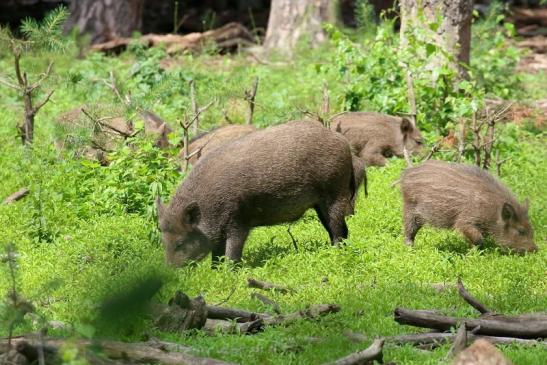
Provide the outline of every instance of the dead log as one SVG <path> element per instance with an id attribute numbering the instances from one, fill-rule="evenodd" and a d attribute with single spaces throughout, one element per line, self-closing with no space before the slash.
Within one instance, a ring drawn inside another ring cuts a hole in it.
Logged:
<path id="1" fill-rule="evenodd" d="M 543 338 L 547 337 L 547 314 L 542 313 L 528 314 L 517 316 L 488 315 L 484 316 L 479 319 L 454 317 L 443 315 L 438 312 L 429 310 L 414 310 L 402 308 L 396 308 L 394 312 L 394 318 L 397 323 L 445 331 L 464 322 L 469 330 L 473 330 L 478 327 L 476 334 L 519 338 Z"/>
<path id="2" fill-rule="evenodd" d="M 230 321 L 218 319 L 208 319 L 202 329 L 204 331 L 211 335 L 219 334 L 251 334 L 256 333 L 260 331 L 264 328 L 264 323 L 262 319 L 257 319 L 253 321 L 240 323 L 241 322 Z"/>
<path id="3" fill-rule="evenodd" d="M 404 345 L 408 344 L 416 346 L 431 345 L 431 347 L 435 347 L 444 344 L 453 342 L 457 335 L 453 333 L 431 332 L 426 333 L 414 334 L 386 337 L 385 339 L 387 343 L 398 345 Z M 539 346 L 543 346 L 547 348 L 547 342 L 540 340 L 523 339 L 507 337 L 487 336 L 475 335 L 467 332 L 467 337 L 468 341 L 473 341 L 480 338 L 485 339 L 493 344 L 508 345 L 515 345 L 528 347 Z"/>
<path id="4" fill-rule="evenodd" d="M 289 289 L 285 287 L 279 285 L 266 282 L 257 280 L 252 278 L 248 278 L 248 287 L 253 288 L 255 288 L 265 290 L 270 290 L 277 291 L 283 294 L 288 293 Z"/>
<path id="5" fill-rule="evenodd" d="M 293 323 L 298 320 L 303 319 L 315 319 L 330 313 L 335 313 L 340 311 L 340 306 L 333 304 L 321 304 L 317 305 L 314 305 L 304 310 L 299 311 L 284 315 L 271 316 L 264 318 L 264 324 L 272 326 L 281 325 L 287 325 Z"/>
<path id="6" fill-rule="evenodd" d="M 70 343 L 82 349 L 97 349 L 110 359 L 128 361 L 138 363 L 157 363 L 167 365 L 178 365 L 182 364 L 193 365 L 228 365 L 229 363 L 219 360 L 208 358 L 197 357 L 184 352 L 172 351 L 168 350 L 167 347 L 159 348 L 157 344 L 147 342 L 135 343 L 128 343 L 116 341 L 101 341 L 77 340 L 69 339 Z M 65 339 L 50 339 L 44 339 L 44 348 L 46 353 L 57 353 L 59 348 L 65 344 Z M 38 342 L 32 339 L 22 337 L 12 338 L 12 343 L 17 347 L 22 342 L 27 342 L 29 346 L 38 347 Z M 7 340 L 4 339 L 0 341 L 0 352 L 7 348 Z M 188 348 L 189 352 L 192 349 Z M 86 353 L 87 351 L 81 352 Z"/>
<path id="7" fill-rule="evenodd" d="M 489 309 L 477 300 L 477 299 L 470 295 L 464 286 L 462 281 L 461 278 L 458 278 L 457 285 L 458 291 L 460 295 L 465 301 L 482 314 L 492 313 Z"/>
<path id="8" fill-rule="evenodd" d="M 232 320 L 239 322 L 247 322 L 252 321 L 269 316 L 268 314 L 258 313 L 248 311 L 240 309 L 234 308 L 229 308 L 217 306 L 209 305 L 205 308 L 207 308 L 207 316 L 209 319 Z"/>
<path id="9" fill-rule="evenodd" d="M 350 365 L 365 364 L 372 361 L 376 360 L 381 363 L 383 355 L 382 351 L 384 343 L 384 339 L 376 339 L 368 348 L 359 352 L 354 353 L 342 358 L 332 362 L 327 363 L 324 365 Z"/>
<path id="10" fill-rule="evenodd" d="M 11 194 L 11 195 L 4 199 L 4 204 L 8 205 L 13 203 L 23 198 L 28 195 L 29 191 L 29 189 L 25 187 L 24 187 L 19 190 Z"/>
<path id="11" fill-rule="evenodd" d="M 161 44 L 165 44 L 167 53 L 172 54 L 186 50 L 197 51 L 201 50 L 207 43 L 214 42 L 223 51 L 227 51 L 233 48 L 241 45 L 246 46 L 255 44 L 255 40 L 251 32 L 245 27 L 239 23 L 231 22 L 219 28 L 200 33 L 198 32 L 184 35 L 172 34 L 147 34 L 140 37 L 139 41 L 150 48 Z M 119 37 L 106 42 L 93 45 L 91 49 L 95 51 L 108 52 L 119 52 L 125 49 L 134 39 L 127 37 Z"/>
<path id="12" fill-rule="evenodd" d="M 201 296 L 191 299 L 185 294 L 178 290 L 170 301 L 168 305 L 156 305 L 154 308 L 154 325 L 163 331 L 174 332 L 180 332 L 192 329 L 200 329 L 205 325 L 207 318 L 207 308 L 204 300 Z"/>

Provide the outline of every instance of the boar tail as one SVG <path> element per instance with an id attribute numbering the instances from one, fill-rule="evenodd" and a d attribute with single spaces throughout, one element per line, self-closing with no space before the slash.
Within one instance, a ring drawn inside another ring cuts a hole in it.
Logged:
<path id="1" fill-rule="evenodd" d="M 350 183 L 350 187 L 352 192 L 352 201 L 355 201 L 356 196 L 360 185 L 363 183 L 365 191 L 365 196 L 368 196 L 368 182 L 366 173 L 366 169 L 364 161 L 360 158 L 354 155 L 352 157 L 352 175 Z"/>

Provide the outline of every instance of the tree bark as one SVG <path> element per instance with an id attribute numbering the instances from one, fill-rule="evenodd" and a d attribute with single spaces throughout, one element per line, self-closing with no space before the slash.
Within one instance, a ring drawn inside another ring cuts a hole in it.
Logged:
<path id="1" fill-rule="evenodd" d="M 277 50 L 283 53 L 290 53 L 295 47 L 300 39 L 304 37 L 308 37 L 310 46 L 315 46 L 326 39 L 326 35 L 322 27 L 322 22 L 334 22 L 336 17 L 336 5 L 337 1 L 321 0 L 272 0 L 270 9 L 270 13 L 264 46 L 269 50 Z"/>
<path id="2" fill-rule="evenodd" d="M 451 1 L 437 0 L 400 0 L 401 12 L 401 45 L 406 45 L 406 41 L 405 32 L 412 26 L 420 26 L 427 29 L 429 24 L 423 24 L 418 17 L 419 13 L 421 9 L 425 18 L 430 24 L 436 21 L 438 15 L 442 17 L 442 22 L 436 32 L 434 38 L 438 46 L 443 49 L 454 57 L 453 67 L 457 69 L 460 76 L 465 78 L 467 74 L 466 68 L 462 64 L 468 65 L 470 60 L 471 28 L 473 4 L 473 0 L 455 0 Z"/>
<path id="3" fill-rule="evenodd" d="M 76 1 L 71 1 L 70 12 L 71 14 L 65 25 L 65 30 L 68 31 L 75 27 L 82 33 L 90 34 L 92 44 L 109 41 L 109 40 L 120 37 L 129 37 L 133 31 L 141 31 L 144 0 L 80 0 Z"/>

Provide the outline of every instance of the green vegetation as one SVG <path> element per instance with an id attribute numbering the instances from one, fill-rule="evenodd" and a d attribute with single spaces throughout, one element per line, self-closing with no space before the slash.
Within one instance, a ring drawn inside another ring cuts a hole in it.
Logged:
<path id="1" fill-rule="evenodd" d="M 117 330 L 117 338 L 140 340 L 145 333 L 194 346 L 200 354 L 248 364 L 318 364 L 366 347 L 351 342 L 342 334 L 346 330 L 361 332 L 370 338 L 418 331 L 395 323 L 391 312 L 398 306 L 420 309 L 437 309 L 460 315 L 477 315 L 452 289 L 438 293 L 431 283 L 454 283 L 460 275 L 470 291 L 496 312 L 514 314 L 547 309 L 547 283 L 545 276 L 547 225 L 547 157 L 545 129 L 501 125 L 498 147 L 504 157 L 512 157 L 503 167 L 502 179 L 522 201 L 527 196 L 531 201 L 530 215 L 540 252 L 524 256 L 507 255 L 494 248 L 471 248 L 458 233 L 428 228 L 419 232 L 414 249 L 403 244 L 399 187 L 391 187 L 404 167 L 404 161 L 392 159 L 386 168 L 369 168 L 369 198 L 361 190 L 355 215 L 347 220 L 351 234 L 344 248 L 330 248 L 326 233 L 312 212 L 290 227 L 299 247 L 295 251 L 286 225 L 256 229 L 247 240 L 242 268 L 234 271 L 226 265 L 212 270 L 208 259 L 192 267 L 174 270 L 165 266 L 152 203 L 157 193 L 167 200 L 184 177 L 178 171 L 175 150 L 165 153 L 153 147 L 151 141 L 136 136 L 131 147 L 123 147 L 111 154 L 108 168 L 54 149 L 54 141 L 61 133 L 56 121 L 60 114 L 85 104 L 103 117 L 120 108 L 118 99 L 104 83 L 112 69 L 123 93 L 131 92 L 131 103 L 122 113 L 137 121 L 136 108 L 149 108 L 167 120 L 177 131 L 172 140 L 180 139 L 181 132 L 176 122 L 190 104 L 188 80 L 195 79 L 199 105 L 215 100 L 214 106 L 202 116 L 204 130 L 222 123 L 225 113 L 234 122 L 243 122 L 245 114 L 243 91 L 257 75 L 260 79 L 254 123 L 261 128 L 302 116 L 298 109 L 320 110 L 323 83 L 329 84 L 333 112 L 359 108 L 393 113 L 407 110 L 405 80 L 397 52 L 386 51 L 397 45 L 397 37 L 384 22 L 371 38 L 355 40 L 333 29 L 333 42 L 319 50 L 302 50 L 293 61 L 257 64 L 244 55 L 220 56 L 215 54 L 167 56 L 161 48 L 147 50 L 136 44 L 117 58 L 95 53 L 76 61 L 77 48 L 70 43 L 65 53 L 29 54 L 21 63 L 30 70 L 42 70 L 50 57 L 55 59 L 54 73 L 43 85 L 56 93 L 36 118 L 35 142 L 30 150 L 20 146 L 16 126 L 23 114 L 16 91 L 2 87 L 0 103 L 0 197 L 5 197 L 26 185 L 31 195 L 12 205 L 0 205 L 0 245 L 15 244 L 18 256 L 17 284 L 21 295 L 34 303 L 39 318 L 73 323 L 79 336 L 105 335 L 97 325 L 97 304 L 104 296 L 130 281 L 154 273 L 167 281 L 157 298 L 165 302 L 178 288 L 193 297 L 201 292 L 208 303 L 219 303 L 236 287 L 226 305 L 263 311 L 268 309 L 250 297 L 251 289 L 246 288 L 246 277 L 259 278 L 296 289 L 293 294 L 270 294 L 286 313 L 319 303 L 337 303 L 343 311 L 315 322 L 303 321 L 285 328 L 271 328 L 255 336 L 206 336 L 196 331 L 184 336 L 157 332 L 146 322 Z M 467 94 L 458 94 L 446 86 L 430 87 L 425 78 L 417 81 L 419 122 L 431 142 L 455 126 L 458 117 L 468 115 L 475 101 L 491 95 L 527 101 L 532 97 L 545 97 L 541 84 L 527 89 L 519 83 L 531 77 L 514 71 L 518 55 L 503 30 L 491 22 L 475 24 L 483 43 L 474 43 L 472 77 Z M 386 347 L 384 358 L 402 364 L 436 364 L 443 361 L 447 346 L 428 353 L 409 347 Z M 505 346 L 501 350 L 517 364 L 545 363 L 545 350 Z M 5 293 L 12 283 L 6 265 L 1 266 L 0 293 Z M 2 54 L 0 69 L 2 74 L 12 73 L 12 58 Z M 15 330 L 22 333 L 35 327 L 28 320 Z M 89 137 L 87 130 L 73 132 L 84 143 Z M 8 335 L 4 322 L 0 322 L 0 336 Z M 441 93 L 451 93 L 437 106 Z M 414 67 L 426 60 L 416 57 Z M 309 337 L 319 337 L 319 342 L 309 342 Z M 436 52 L 423 43 L 425 52 Z M 4 314 L 7 303 L 0 310 Z"/>

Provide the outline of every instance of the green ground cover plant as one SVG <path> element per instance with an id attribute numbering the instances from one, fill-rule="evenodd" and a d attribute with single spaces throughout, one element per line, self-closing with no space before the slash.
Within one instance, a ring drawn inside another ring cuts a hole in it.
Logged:
<path id="1" fill-rule="evenodd" d="M 85 104 L 107 114 L 120 103 L 104 82 L 112 71 L 120 82 L 120 90 L 131 93 L 131 103 L 122 110 L 125 116 L 135 118 L 137 108 L 149 108 L 167 120 L 176 131 L 170 138 L 176 142 L 182 134 L 177 122 L 190 105 L 189 80 L 196 81 L 198 102 L 202 105 L 213 99 L 215 104 L 201 117 L 203 130 L 225 123 L 225 115 L 241 124 L 245 117 L 244 88 L 250 86 L 255 76 L 260 78 L 254 124 L 261 128 L 303 116 L 299 109 L 320 110 L 323 84 L 327 84 L 332 98 L 331 111 L 362 109 L 391 113 L 408 111 L 405 79 L 398 55 L 384 49 L 397 46 L 398 38 L 389 22 L 380 22 L 375 33 L 364 38 L 331 29 L 332 41 L 320 49 L 299 51 L 293 60 L 280 60 L 269 65 L 252 62 L 245 54 L 219 56 L 215 54 L 167 56 L 162 48 L 146 50 L 136 44 L 117 57 L 94 53 L 76 61 L 77 48 L 69 40 L 64 54 L 46 54 L 55 60 L 54 72 L 46 85 L 56 92 L 37 117 L 35 140 L 31 149 L 21 147 L 16 128 L 21 108 L 15 91 L 3 88 L 0 104 L 0 198 L 26 185 L 30 196 L 12 205 L 0 205 L 0 246 L 14 243 L 17 254 L 17 287 L 21 295 L 34 303 L 38 317 L 72 324 L 78 336 L 105 336 L 97 322 L 101 298 L 137 279 L 157 274 L 164 284 L 155 299 L 165 302 L 178 288 L 191 296 L 203 294 L 208 303 L 219 303 L 233 291 L 226 305 L 267 312 L 268 308 L 251 297 L 245 279 L 255 277 L 293 288 L 290 294 L 267 293 L 280 304 L 283 313 L 298 310 L 315 303 L 337 303 L 343 310 L 315 321 L 300 321 L 288 327 L 269 328 L 254 336 L 223 335 L 207 336 L 197 331 L 182 336 L 156 331 L 146 319 L 135 319 L 135 324 L 107 332 L 116 339 L 139 340 L 146 334 L 193 346 L 199 354 L 247 364 L 318 364 L 366 347 L 375 337 L 418 332 L 415 328 L 400 326 L 393 319 L 393 309 L 398 306 L 419 309 L 437 309 L 464 317 L 476 315 L 452 288 L 439 292 L 431 284 L 454 284 L 460 276 L 470 291 L 494 311 L 507 314 L 542 311 L 547 307 L 546 253 L 547 225 L 547 155 L 545 129 L 501 124 L 497 147 L 509 160 L 502 167 L 502 180 L 520 199 L 531 198 L 530 216 L 539 253 L 522 256 L 507 254 L 494 247 L 470 247 L 458 233 L 425 227 L 418 235 L 413 249 L 403 245 L 400 191 L 394 185 L 406 163 L 393 158 L 385 168 L 368 168 L 369 198 L 359 193 L 355 215 L 348 219 L 350 235 L 345 245 L 334 249 L 314 213 L 308 212 L 299 222 L 289 225 L 298 249 L 294 245 L 285 225 L 255 229 L 247 240 L 242 268 L 235 270 L 227 264 L 212 270 L 209 260 L 177 270 L 165 266 L 153 205 L 154 197 L 169 198 L 185 176 L 178 170 L 177 149 L 165 152 L 153 147 L 152 142 L 138 136 L 110 155 L 111 164 L 107 167 L 55 150 L 53 142 L 60 132 L 56 120 L 60 114 Z M 524 101 L 542 97 L 541 86 L 528 85 L 529 75 L 520 75 L 514 69 L 519 56 L 509 37 L 510 27 L 499 27 L 496 16 L 473 25 L 491 45 L 475 42 L 468 93 L 457 93 L 447 87 L 430 87 L 425 78 L 416 82 L 420 100 L 418 124 L 431 143 L 454 127 L 457 117 L 468 115 L 488 95 Z M 446 362 L 447 345 L 427 353 L 408 346 L 385 348 L 384 359 L 403 364 L 434 364 Z M 502 351 L 517 364 L 538 364 L 546 361 L 545 349 L 502 346 Z M 0 278 L 0 293 L 7 293 L 12 282 L 4 264 Z M 368 343 L 352 343 L 343 333 L 349 330 L 366 334 Z M 16 334 L 36 329 L 37 325 L 30 319 L 16 326 Z M 4 55 L 0 60 L 1 73 L 10 73 L 12 60 Z M 35 54 L 22 61 L 30 66 L 40 63 L 45 55 Z M 67 351 L 66 363 L 77 363 L 78 355 Z M 434 158 L 451 158 L 450 152 Z M 416 41 L 422 47 L 427 56 L 428 46 Z M 8 335 L 2 325 L 0 336 Z M 435 104 L 442 97 L 444 104 Z"/>

